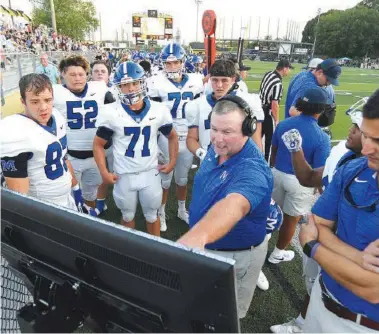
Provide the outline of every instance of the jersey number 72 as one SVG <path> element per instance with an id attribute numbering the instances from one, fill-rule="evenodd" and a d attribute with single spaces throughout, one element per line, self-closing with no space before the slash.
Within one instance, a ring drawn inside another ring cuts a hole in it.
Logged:
<path id="1" fill-rule="evenodd" d="M 83 129 L 95 128 L 95 124 L 98 113 L 98 107 L 97 102 L 93 100 L 83 102 L 85 103 L 83 105 L 82 101 L 67 101 L 66 103 L 67 109 L 67 113 L 68 127 L 73 130 L 76 129 L 80 129 L 85 128 Z M 84 109 L 85 113 L 84 115 L 79 111 L 75 111 L 75 109 Z"/>
<path id="2" fill-rule="evenodd" d="M 174 101 L 171 111 L 172 118 L 175 119 L 177 118 L 178 107 L 179 107 L 181 100 L 193 100 L 194 96 L 192 92 L 183 92 L 182 94 L 179 92 L 175 92 L 171 93 L 168 93 L 168 100 L 170 101 Z M 184 120 L 185 116 L 184 111 L 182 108 L 182 117 Z"/>

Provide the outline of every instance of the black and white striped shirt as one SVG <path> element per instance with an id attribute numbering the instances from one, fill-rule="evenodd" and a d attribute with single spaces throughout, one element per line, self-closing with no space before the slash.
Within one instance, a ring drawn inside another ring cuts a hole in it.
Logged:
<path id="1" fill-rule="evenodd" d="M 260 87 L 260 97 L 263 105 L 271 107 L 271 102 L 274 100 L 279 102 L 282 97 L 283 89 L 282 82 L 282 78 L 280 74 L 275 70 L 266 73 L 263 78 Z"/>

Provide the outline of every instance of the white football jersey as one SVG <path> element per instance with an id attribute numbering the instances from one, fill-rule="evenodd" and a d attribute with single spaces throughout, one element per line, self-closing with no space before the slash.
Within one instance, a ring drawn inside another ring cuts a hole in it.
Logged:
<path id="1" fill-rule="evenodd" d="M 125 109 L 121 103 L 114 103 L 104 106 L 100 111 L 96 124 L 97 127 L 104 127 L 113 131 L 112 142 L 114 161 L 113 166 L 114 170 L 117 174 L 132 173 L 136 173 L 152 169 L 158 167 L 158 153 L 159 153 L 157 141 L 158 137 L 158 131 L 163 131 L 164 128 L 172 128 L 173 121 L 168 109 L 164 104 L 152 101 L 145 97 L 145 105 L 144 109 L 141 113 L 137 114 L 129 109 Z"/>
<path id="2" fill-rule="evenodd" d="M 186 104 L 184 108 L 185 113 L 189 128 L 196 127 L 198 128 L 199 138 L 199 144 L 203 149 L 207 150 L 210 143 L 210 125 L 209 116 L 216 102 L 212 97 L 212 94 L 208 94 Z M 245 94 L 238 90 L 237 90 L 235 94 L 240 97 L 244 99 L 249 105 L 258 121 L 263 122 L 264 118 L 264 113 L 262 109 L 260 100 L 258 95 L 254 94 Z"/>
<path id="3" fill-rule="evenodd" d="M 88 151 L 93 151 L 93 141 L 96 134 L 96 125 L 95 125 L 99 110 L 104 104 L 105 95 L 109 89 L 103 81 L 91 81 L 87 83 L 86 90 L 79 96 L 76 95 L 62 85 L 54 85 L 54 107 L 63 115 L 67 122 L 67 130 L 68 146 L 69 150 Z"/>
<path id="4" fill-rule="evenodd" d="M 327 185 L 331 183 L 333 178 L 335 174 L 337 165 L 341 158 L 350 150 L 346 148 L 346 140 L 345 140 L 343 141 L 342 141 L 337 145 L 332 148 L 330 154 L 325 163 L 325 165 L 322 177 L 324 181 L 322 182 Z"/>
<path id="5" fill-rule="evenodd" d="M 28 195 L 50 202 L 55 202 L 71 193 L 71 175 L 64 160 L 67 150 L 66 121 L 58 111 L 53 110 L 53 125 L 49 127 L 42 126 L 33 120 L 21 114 L 17 114 L 7 117 L 0 121 L 1 156 L 6 157 L 15 157 L 23 153 L 30 153 L 31 158 L 28 160 L 27 167 L 29 182 L 29 191 Z"/>
<path id="6" fill-rule="evenodd" d="M 181 83 L 177 83 L 169 79 L 163 75 L 154 76 L 150 82 L 149 80 L 148 95 L 153 98 L 157 97 L 161 98 L 162 102 L 168 107 L 175 123 L 186 124 L 185 117 L 183 114 L 183 105 L 187 102 L 193 100 L 197 96 L 202 93 L 203 89 L 202 81 L 200 76 L 196 74 L 184 74 L 183 79 Z M 177 121 L 182 119 L 184 122 Z"/>

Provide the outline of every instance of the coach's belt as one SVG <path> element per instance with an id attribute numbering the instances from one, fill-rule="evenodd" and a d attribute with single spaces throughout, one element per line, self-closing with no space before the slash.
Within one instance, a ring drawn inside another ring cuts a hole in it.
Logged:
<path id="1" fill-rule="evenodd" d="M 325 287 L 322 278 L 320 274 L 319 280 L 322 292 L 322 300 L 325 308 L 339 317 L 352 321 L 358 324 L 374 330 L 379 330 L 379 323 L 364 316 L 360 314 L 355 313 L 351 311 L 342 305 L 333 300 L 328 294 Z"/>
<path id="2" fill-rule="evenodd" d="M 234 252 L 242 251 L 251 250 L 251 248 L 253 248 L 257 247 L 263 243 L 261 241 L 259 244 L 253 245 L 249 247 L 243 248 L 236 248 L 238 249 L 230 248 L 214 249 L 208 249 L 210 250 L 217 251 Z"/>

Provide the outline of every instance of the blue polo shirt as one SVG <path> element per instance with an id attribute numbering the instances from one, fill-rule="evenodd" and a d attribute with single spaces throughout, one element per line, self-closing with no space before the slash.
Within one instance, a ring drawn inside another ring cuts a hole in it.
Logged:
<path id="1" fill-rule="evenodd" d="M 345 243 L 361 251 L 365 249 L 369 244 L 379 238 L 379 199 L 378 176 L 376 172 L 368 167 L 367 158 L 363 157 L 351 161 L 345 164 L 338 169 L 332 181 L 311 210 L 314 214 L 325 219 L 337 222 L 337 230 L 336 235 Z M 357 296 L 342 286 L 324 271 L 322 273 L 325 285 L 331 294 L 342 304 L 353 312 L 363 314 L 372 320 L 379 321 L 379 304 L 372 304 Z M 356 206 L 365 206 L 368 208 L 354 208 L 347 199 L 345 189 L 347 185 L 352 198 Z"/>
<path id="2" fill-rule="evenodd" d="M 302 147 L 306 161 L 313 168 L 323 167 L 330 153 L 330 141 L 328 137 L 321 129 L 318 125 L 317 121 L 314 117 L 301 114 L 299 116 L 291 117 L 280 122 L 276 128 L 272 140 L 272 146 L 277 147 L 277 151 L 275 163 L 275 168 L 280 171 L 289 174 L 295 174 L 292 164 L 291 152 L 289 152 L 282 139 L 282 135 L 287 131 L 293 129 L 297 129 L 300 133 L 303 139 L 302 143 Z"/>
<path id="3" fill-rule="evenodd" d="M 58 70 L 54 65 L 50 64 L 48 64 L 45 68 L 43 65 L 39 65 L 36 69 L 36 73 L 39 74 L 44 74 L 48 76 L 52 84 L 57 84 L 58 82 L 58 80 L 57 80 L 60 76 Z"/>
<path id="4" fill-rule="evenodd" d="M 211 244 L 206 245 L 206 249 L 241 249 L 260 244 L 264 239 L 266 235 L 266 224 L 270 206 L 271 196 L 273 188 L 273 177 L 269 167 L 264 159 L 262 154 L 250 138 L 244 146 L 242 150 L 220 165 L 213 146 L 211 146 L 195 177 L 192 192 L 192 200 L 189 209 L 189 224 L 191 228 L 202 219 L 211 207 L 219 201 L 225 198 L 228 194 L 237 193 L 245 197 L 250 203 L 251 208 L 249 213 L 234 226 L 230 232 L 221 239 Z"/>
<path id="5" fill-rule="evenodd" d="M 299 73 L 294 77 L 290 83 L 287 91 L 287 95 L 285 107 L 285 118 L 291 117 L 289 113 L 290 108 L 296 105 L 297 99 L 303 96 L 306 91 L 310 89 L 319 87 L 318 83 L 315 77 L 311 72 L 306 71 Z"/>

